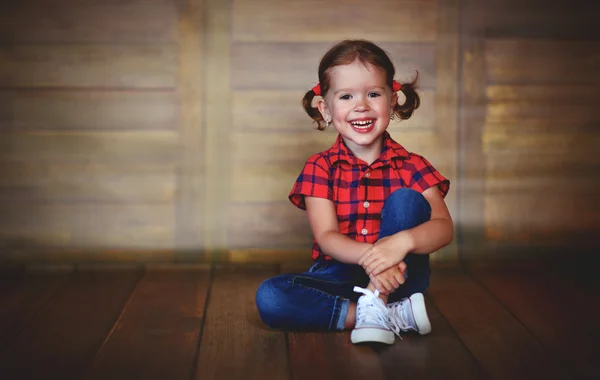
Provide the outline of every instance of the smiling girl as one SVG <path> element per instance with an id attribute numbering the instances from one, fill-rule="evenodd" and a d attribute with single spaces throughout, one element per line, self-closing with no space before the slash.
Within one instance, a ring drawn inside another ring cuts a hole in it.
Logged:
<path id="1" fill-rule="evenodd" d="M 334 331 L 352 329 L 351 338 L 352 343 L 374 342 L 392 344 L 401 331 L 428 334 L 431 330 L 423 295 L 429 286 L 429 255 L 450 243 L 453 235 L 453 223 L 444 199 L 449 190 L 449 180 L 442 176 L 424 157 L 408 151 L 391 137 L 387 130 L 391 118 L 409 119 L 420 104 L 415 82 L 402 84 L 394 80 L 395 69 L 387 54 L 372 42 L 361 40 L 345 40 L 332 47 L 323 57 L 319 66 L 319 82 L 303 97 L 303 106 L 320 130 L 333 126 L 339 135 L 329 149 L 312 155 L 306 162 L 289 195 L 290 201 L 297 207 L 306 210 L 314 237 L 312 252 L 313 264 L 305 273 L 279 275 L 264 281 L 257 290 L 256 301 L 261 318 L 271 328 L 289 330 Z M 405 102 L 398 103 L 398 91 L 404 94 Z M 316 96 L 317 108 L 312 106 Z"/>

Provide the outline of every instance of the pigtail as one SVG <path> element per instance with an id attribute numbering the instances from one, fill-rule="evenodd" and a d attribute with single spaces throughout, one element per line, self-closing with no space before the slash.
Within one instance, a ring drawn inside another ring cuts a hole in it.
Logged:
<path id="1" fill-rule="evenodd" d="M 418 73 L 417 71 L 417 76 L 412 82 L 402 83 L 400 91 L 404 94 L 405 100 L 403 104 L 396 104 L 394 107 L 394 115 L 403 120 L 409 119 L 412 115 L 414 111 L 420 106 L 420 98 L 417 92 L 417 87 Z"/>
<path id="2" fill-rule="evenodd" d="M 321 123 L 325 121 L 324 120 L 321 114 L 317 108 L 312 106 L 312 102 L 315 96 L 315 92 L 311 88 L 305 95 L 302 100 L 302 104 L 304 109 L 308 115 L 312 118 L 317 125 L 317 130 L 324 130 L 326 127 Z"/>

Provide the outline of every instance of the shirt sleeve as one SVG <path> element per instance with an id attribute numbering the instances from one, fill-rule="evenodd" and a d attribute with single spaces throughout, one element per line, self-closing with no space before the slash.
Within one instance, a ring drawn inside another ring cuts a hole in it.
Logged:
<path id="1" fill-rule="evenodd" d="M 412 189 L 422 192 L 433 186 L 438 186 L 442 198 L 445 198 L 449 191 L 450 185 L 450 181 L 446 178 L 425 158 L 419 155 L 411 154 L 411 165 L 412 163 L 411 177 L 408 185 Z"/>
<path id="2" fill-rule="evenodd" d="M 314 155 L 307 160 L 289 195 L 289 200 L 296 206 L 301 209 L 306 210 L 304 196 L 310 196 L 328 199 L 333 201 L 333 195 L 332 182 L 329 177 L 328 163 L 324 157 L 320 155 Z"/>

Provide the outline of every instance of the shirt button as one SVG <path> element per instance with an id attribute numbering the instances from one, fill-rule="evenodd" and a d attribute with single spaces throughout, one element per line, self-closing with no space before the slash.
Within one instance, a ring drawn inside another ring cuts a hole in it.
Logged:
<path id="1" fill-rule="evenodd" d="M 367 172 L 365 175 L 365 177 L 369 178 L 370 176 L 370 172 Z"/>
<path id="2" fill-rule="evenodd" d="M 361 231 L 362 235 L 367 235 L 368 231 L 366 228 L 363 228 Z"/>
<path id="3" fill-rule="evenodd" d="M 367 208 L 371 205 L 370 204 L 368 201 L 365 201 L 363 204 L 364 207 Z"/>

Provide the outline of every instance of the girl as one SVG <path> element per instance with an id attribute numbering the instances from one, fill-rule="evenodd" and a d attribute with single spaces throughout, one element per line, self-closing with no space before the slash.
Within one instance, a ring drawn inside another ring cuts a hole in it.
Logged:
<path id="1" fill-rule="evenodd" d="M 319 83 L 304 95 L 303 106 L 320 131 L 332 124 L 338 133 L 336 141 L 328 150 L 315 154 L 308 159 L 289 195 L 290 202 L 306 211 L 314 237 L 312 252 L 314 263 L 306 273 L 280 275 L 262 282 L 257 291 L 256 302 L 261 319 L 271 328 L 291 330 L 336 331 L 353 328 L 351 339 L 352 343 L 375 342 L 392 344 L 401 331 L 415 331 L 423 335 L 432 331 L 422 295 L 429 286 L 429 254 L 449 244 L 453 235 L 453 224 L 444 200 L 450 184 L 424 157 L 407 151 L 390 136 L 387 130 L 391 118 L 409 119 L 421 102 L 414 83 L 400 84 L 394 80 L 395 68 L 386 53 L 374 43 L 362 40 L 345 40 L 336 45 L 325 54 L 319 65 Z M 398 90 L 405 96 L 404 104 L 398 104 Z M 317 96 L 317 109 L 311 105 Z"/>

